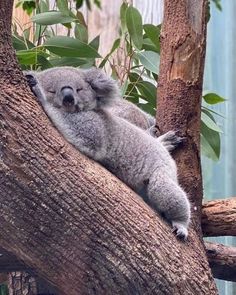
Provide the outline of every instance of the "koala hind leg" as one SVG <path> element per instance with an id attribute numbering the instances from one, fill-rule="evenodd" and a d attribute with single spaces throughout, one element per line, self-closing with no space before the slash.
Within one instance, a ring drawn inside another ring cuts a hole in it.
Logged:
<path id="1" fill-rule="evenodd" d="M 179 144 L 181 144 L 183 142 L 184 138 L 177 136 L 176 132 L 174 131 L 170 131 L 158 137 L 157 140 L 164 145 L 166 149 L 170 152 L 177 148 Z"/>
<path id="2" fill-rule="evenodd" d="M 181 238 L 186 239 L 188 235 L 188 226 L 190 219 L 190 204 L 185 192 L 182 189 L 176 182 L 169 177 L 159 172 L 154 172 L 149 181 L 147 188 L 148 203 L 156 210 L 165 216 L 167 220 L 171 222 L 173 229 L 177 236 Z"/>

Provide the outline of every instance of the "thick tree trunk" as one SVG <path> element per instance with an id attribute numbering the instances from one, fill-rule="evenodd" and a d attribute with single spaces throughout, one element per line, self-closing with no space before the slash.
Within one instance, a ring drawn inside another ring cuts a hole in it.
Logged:
<path id="1" fill-rule="evenodd" d="M 202 197 L 203 193 L 200 160 L 200 121 L 202 88 L 206 40 L 206 32 L 207 18 L 206 14 L 207 0 L 165 0 L 164 13 L 164 21 L 162 25 L 161 38 L 161 54 L 160 73 L 158 81 L 158 95 L 157 120 L 160 133 L 166 132 L 170 130 L 177 130 L 180 136 L 184 137 L 185 141 L 182 148 L 175 153 L 175 158 L 177 162 L 179 173 L 179 181 L 186 191 L 192 203 L 192 225 L 195 231 L 193 248 L 199 253 L 199 259 L 206 270 L 208 266 L 207 260 L 203 250 L 201 223 L 201 217 Z"/>
<path id="2" fill-rule="evenodd" d="M 186 190 L 193 204 L 194 213 L 193 218 L 195 229 L 201 232 L 200 222 L 202 198 L 202 186 L 200 160 L 200 118 L 201 108 L 202 86 L 204 63 L 206 40 L 206 10 L 207 0 L 166 0 L 164 10 L 164 21 L 162 25 L 161 40 L 161 52 L 160 75 L 158 81 L 159 98 L 158 103 L 157 121 L 162 134 L 170 129 L 177 130 L 181 136 L 185 137 L 185 142 L 184 147 L 176 152 L 175 158 L 178 164 L 180 181 Z"/>
<path id="3" fill-rule="evenodd" d="M 204 236 L 236 236 L 236 198 L 234 198 L 219 200 L 210 201 L 204 204 L 203 203 L 202 218 L 202 227 Z"/>
<path id="4" fill-rule="evenodd" d="M 21 259 L 30 267 L 36 269 L 39 274 L 56 285 L 63 294 L 71 295 L 86 294 L 160 294 L 171 295 L 200 294 L 213 295 L 217 292 L 204 256 L 204 251 L 197 241 L 195 234 L 192 230 L 187 243 L 179 242 L 171 231 L 170 227 L 128 188 L 103 168 L 83 156 L 63 140 L 56 130 L 50 126 L 49 121 L 27 90 L 21 73 L 18 68 L 10 41 L 10 26 L 12 1 L 0 0 L 0 94 L 0 222 L 1 226 L 0 237 L 0 245 Z"/>
<path id="5" fill-rule="evenodd" d="M 209 261 L 211 267 L 215 278 L 236 282 L 236 248 L 234 247 L 226 246 L 221 244 L 217 244 L 208 242 L 205 242 L 208 257 Z"/>

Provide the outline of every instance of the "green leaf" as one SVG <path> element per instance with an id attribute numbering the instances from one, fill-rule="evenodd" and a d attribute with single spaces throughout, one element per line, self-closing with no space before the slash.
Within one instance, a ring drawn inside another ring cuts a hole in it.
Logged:
<path id="1" fill-rule="evenodd" d="M 221 0 L 212 0 L 215 4 L 218 10 L 222 11 Z"/>
<path id="2" fill-rule="evenodd" d="M 206 103 L 211 104 L 211 105 L 220 103 L 225 101 L 225 99 L 217 94 L 215 93 L 208 93 L 202 97 L 204 98 L 204 99 Z"/>
<path id="3" fill-rule="evenodd" d="M 38 55 L 37 66 L 39 66 L 41 70 L 47 69 L 53 67 L 53 65 L 49 62 L 47 58 L 44 57 L 46 56 L 44 56 L 40 54 Z"/>
<path id="4" fill-rule="evenodd" d="M 89 44 L 89 46 L 90 46 L 97 51 L 98 51 L 99 47 L 100 40 L 100 36 L 99 35 L 95 37 Z M 100 55 L 99 57 L 101 57 Z"/>
<path id="5" fill-rule="evenodd" d="M 100 0 L 94 0 L 94 4 L 99 8 L 101 8 L 101 4 Z"/>
<path id="6" fill-rule="evenodd" d="M 121 84 L 121 95 L 123 98 L 127 90 L 129 83 L 127 79 L 126 79 L 123 84 L 122 86 Z"/>
<path id="7" fill-rule="evenodd" d="M 219 133 L 222 133 L 222 131 L 212 118 L 212 115 L 207 112 L 208 111 L 203 110 L 201 114 L 201 119 L 204 124 L 210 129 L 211 129 Z"/>
<path id="8" fill-rule="evenodd" d="M 202 111 L 206 110 L 207 111 L 222 118 L 225 118 L 223 115 L 215 111 L 204 106 L 202 106 Z"/>
<path id="9" fill-rule="evenodd" d="M 157 92 L 157 88 L 151 83 L 147 81 L 141 81 L 137 82 L 136 86 L 142 95 L 145 99 L 146 100 L 153 106 L 151 107 L 155 107 L 156 105 Z"/>
<path id="10" fill-rule="evenodd" d="M 32 21 L 38 24 L 43 25 L 50 25 L 57 24 L 62 23 L 60 24 L 66 23 L 70 23 L 74 21 L 75 19 L 60 12 L 56 11 L 48 11 L 50 12 L 39 13 L 32 17 Z"/>
<path id="11" fill-rule="evenodd" d="M 30 49 L 35 47 L 33 43 L 28 40 L 25 40 L 23 37 L 13 34 L 12 39 L 14 48 L 17 50 L 27 50 L 28 48 Z"/>
<path id="12" fill-rule="evenodd" d="M 220 155 L 220 134 L 217 132 L 210 129 L 202 122 L 201 125 L 201 148 L 204 155 L 213 160 L 216 161 L 219 159 Z"/>
<path id="13" fill-rule="evenodd" d="M 143 27 L 145 32 L 148 37 L 152 42 L 155 46 L 158 52 L 159 54 L 160 52 L 160 43 L 159 39 L 160 35 L 160 26 L 155 26 L 151 24 L 145 24 Z"/>
<path id="14" fill-rule="evenodd" d="M 129 80 L 134 84 L 139 81 L 143 81 L 142 77 L 137 73 L 133 72 L 130 72 L 128 78 L 129 76 Z"/>
<path id="15" fill-rule="evenodd" d="M 143 110 L 153 116 L 155 116 L 156 111 L 151 104 L 147 103 L 146 104 L 142 103 L 138 103 L 137 105 Z"/>
<path id="16" fill-rule="evenodd" d="M 41 51 L 33 50 L 20 50 L 16 52 L 17 57 L 20 63 L 20 64 L 27 65 L 33 65 L 38 63 L 38 56 L 40 55 L 46 57 L 44 56 L 48 56 L 47 54 Z"/>
<path id="17" fill-rule="evenodd" d="M 88 33 L 87 29 L 84 25 L 80 24 L 76 24 L 75 27 L 74 31 L 75 35 L 75 37 L 85 43 L 88 43 Z"/>
<path id="18" fill-rule="evenodd" d="M 134 45 L 137 49 L 141 50 L 143 43 L 143 32 L 142 19 L 141 15 L 137 9 L 131 6 L 129 6 L 126 11 L 126 23 L 128 31 L 130 35 L 132 41 Z"/>
<path id="19" fill-rule="evenodd" d="M 56 66 L 69 66 L 78 67 L 82 65 L 84 65 L 88 63 L 89 59 L 85 59 L 73 57 L 65 57 L 61 58 L 55 58 L 50 60 L 51 64 L 55 67 Z"/>
<path id="20" fill-rule="evenodd" d="M 89 45 L 77 39 L 71 38 L 72 37 L 58 36 L 57 36 L 49 38 L 44 44 L 44 47 L 55 54 L 66 57 L 72 57 L 91 58 L 95 58 L 100 57 L 100 56 L 96 50 L 91 46 L 91 42 Z"/>
<path id="21" fill-rule="evenodd" d="M 127 30 L 126 21 L 126 13 L 128 6 L 128 4 L 124 2 L 123 2 L 120 8 L 120 13 L 121 29 L 124 34 Z"/>
<path id="22" fill-rule="evenodd" d="M 143 40 L 143 44 L 142 49 L 144 49 L 145 51 L 149 51 L 158 52 L 156 53 L 160 54 L 159 50 L 158 50 L 151 40 L 148 38 L 144 38 Z"/>
<path id="23" fill-rule="evenodd" d="M 128 83 L 126 87 L 125 96 L 124 94 L 125 99 L 126 99 L 136 104 L 139 103 L 139 98 L 140 96 L 137 89 L 134 84 L 135 83 Z"/>
<path id="24" fill-rule="evenodd" d="M 37 13 L 48 12 L 49 10 L 49 2 L 48 0 L 42 1 L 43 0 L 39 1 L 38 2 L 38 8 L 36 5 L 37 11 Z"/>
<path id="25" fill-rule="evenodd" d="M 77 14 L 77 18 L 80 24 L 81 24 L 87 28 L 87 26 L 86 22 L 84 18 L 84 15 L 81 13 L 83 12 L 77 11 L 76 16 Z"/>
<path id="26" fill-rule="evenodd" d="M 156 74 L 158 74 L 159 70 L 159 65 L 160 57 L 158 53 L 150 51 L 144 51 L 139 53 L 138 54 L 137 52 L 136 57 L 138 57 L 143 66 L 148 70 Z"/>
<path id="27" fill-rule="evenodd" d="M 80 9 L 81 8 L 83 4 L 83 0 L 76 0 L 76 9 Z"/>
<path id="28" fill-rule="evenodd" d="M 57 5 L 57 6 L 61 13 L 63 13 L 63 14 L 68 16 L 70 12 L 69 8 L 68 7 L 68 1 L 66 0 L 58 0 L 56 1 Z"/>
<path id="29" fill-rule="evenodd" d="M 119 47 L 120 43 L 120 38 L 119 38 L 114 41 L 114 42 L 111 50 L 102 61 L 99 66 L 99 68 L 103 68 L 105 65 L 108 59 L 113 52 Z"/>

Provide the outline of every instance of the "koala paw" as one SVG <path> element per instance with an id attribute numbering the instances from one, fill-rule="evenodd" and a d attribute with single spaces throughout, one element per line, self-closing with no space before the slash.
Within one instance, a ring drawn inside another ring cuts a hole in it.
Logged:
<path id="1" fill-rule="evenodd" d="M 173 220 L 172 224 L 173 228 L 173 232 L 175 233 L 177 237 L 181 239 L 186 240 L 188 235 L 188 231 L 186 227 L 186 226 L 179 222 L 174 222 Z"/>
<path id="2" fill-rule="evenodd" d="M 31 74 L 27 74 L 26 72 L 25 77 L 26 79 L 28 84 L 31 89 L 31 91 L 33 87 L 36 86 L 37 82 L 37 81 L 33 75 Z"/>
<path id="3" fill-rule="evenodd" d="M 170 131 L 164 134 L 159 137 L 158 138 L 158 139 L 165 147 L 168 151 L 172 151 L 177 148 L 179 144 L 181 144 L 184 140 L 184 138 L 182 137 L 177 136 L 175 131 Z"/>

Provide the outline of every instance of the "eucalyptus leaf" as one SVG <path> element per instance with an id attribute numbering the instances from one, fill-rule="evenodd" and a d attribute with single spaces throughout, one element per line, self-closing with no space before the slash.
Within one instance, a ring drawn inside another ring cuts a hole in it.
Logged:
<path id="1" fill-rule="evenodd" d="M 88 43 L 88 33 L 87 28 L 83 25 L 79 23 L 77 24 L 76 24 L 74 29 L 75 37 L 85 43 Z"/>
<path id="2" fill-rule="evenodd" d="M 153 116 L 155 116 L 156 111 L 151 104 L 147 103 L 146 104 L 142 103 L 138 103 L 137 105 L 143 110 Z"/>
<path id="3" fill-rule="evenodd" d="M 159 39 L 160 33 L 160 26 L 156 26 L 151 24 L 146 24 L 143 26 L 145 33 L 146 33 L 148 37 L 152 42 L 155 46 L 158 53 L 160 53 L 160 43 Z"/>
<path id="4" fill-rule="evenodd" d="M 70 11 L 68 7 L 68 1 L 66 0 L 57 0 L 56 3 L 57 1 L 57 6 L 61 13 L 63 13 L 65 15 L 69 15 L 70 13 Z"/>
<path id="5" fill-rule="evenodd" d="M 13 45 L 16 50 L 27 50 L 28 48 L 31 49 L 35 47 L 35 45 L 31 42 L 28 40 L 26 40 L 22 37 L 14 34 L 12 37 L 12 39 Z"/>
<path id="6" fill-rule="evenodd" d="M 44 58 L 48 56 L 47 54 L 41 51 L 33 50 L 18 50 L 16 53 L 18 59 L 21 64 L 27 65 L 31 65 L 38 64 L 38 60 L 39 56 L 44 57 Z"/>
<path id="7" fill-rule="evenodd" d="M 202 122 L 201 125 L 201 144 L 202 152 L 209 158 L 210 158 L 215 161 L 219 160 L 220 154 L 220 134 L 217 132 L 210 129 Z"/>
<path id="8" fill-rule="evenodd" d="M 208 93 L 204 95 L 203 98 L 204 99 L 206 103 L 211 104 L 211 105 L 221 103 L 225 101 L 225 99 L 217 94 L 215 93 Z"/>
<path id="9" fill-rule="evenodd" d="M 143 66 L 148 70 L 156 74 L 158 74 L 159 70 L 159 67 L 160 57 L 158 53 L 151 51 L 144 51 L 136 54 L 136 55 L 139 59 Z"/>
<path id="10" fill-rule="evenodd" d="M 60 58 L 55 58 L 50 60 L 51 63 L 54 67 L 59 66 L 69 66 L 78 67 L 87 64 L 89 60 L 88 58 L 84 59 L 83 58 L 71 57 L 64 57 Z M 91 61 L 94 62 L 94 59 Z"/>
<path id="11" fill-rule="evenodd" d="M 90 46 L 97 51 L 98 51 L 100 42 L 100 35 L 96 36 L 89 44 L 89 46 Z M 101 57 L 100 54 L 99 57 Z"/>
<path id="12" fill-rule="evenodd" d="M 141 50 L 143 43 L 143 34 L 142 17 L 138 10 L 132 6 L 129 6 L 126 11 L 125 18 L 126 16 L 126 23 L 128 31 L 130 35 L 132 41 L 134 45 L 137 49 Z"/>
<path id="13" fill-rule="evenodd" d="M 223 115 L 215 111 L 204 106 L 202 106 L 202 111 L 204 111 L 202 112 L 207 111 L 222 118 L 225 118 Z"/>
<path id="14" fill-rule="evenodd" d="M 202 111 L 201 115 L 201 119 L 204 124 L 209 128 L 219 133 L 222 133 L 222 130 L 220 128 L 215 122 L 212 118 L 206 111 Z"/>
<path id="15" fill-rule="evenodd" d="M 112 47 L 111 51 L 107 54 L 100 64 L 99 67 L 99 68 L 103 68 L 108 60 L 108 59 L 115 50 L 119 47 L 120 43 L 120 38 L 119 38 L 115 40 Z"/>
<path id="16" fill-rule="evenodd" d="M 101 56 L 98 53 L 92 46 L 85 43 L 77 39 L 69 37 L 61 36 L 54 36 L 56 37 L 52 37 L 45 41 L 44 46 L 47 49 L 51 52 L 60 56 L 69 57 L 92 58 L 96 58 Z"/>
<path id="17" fill-rule="evenodd" d="M 142 49 L 144 49 L 146 51 L 153 51 L 158 53 L 159 55 L 159 51 L 153 43 L 149 38 L 144 38 L 143 40 L 143 44 Z"/>
<path id="18" fill-rule="evenodd" d="M 157 88 L 151 83 L 147 81 L 141 81 L 137 82 L 136 86 L 144 98 L 150 103 L 152 107 L 155 107 L 156 103 L 157 92 Z"/>
<path id="19" fill-rule="evenodd" d="M 120 15 L 121 29 L 124 34 L 127 30 L 126 21 L 126 13 L 128 6 L 128 4 L 124 2 L 123 2 L 120 8 Z"/>
<path id="20" fill-rule="evenodd" d="M 74 21 L 75 19 L 69 16 L 65 15 L 61 12 L 55 11 L 48 11 L 50 12 L 45 12 L 37 14 L 36 15 L 32 17 L 32 21 L 38 24 L 43 25 L 50 25 L 62 23 L 60 24 L 69 23 L 70 23 Z"/>

